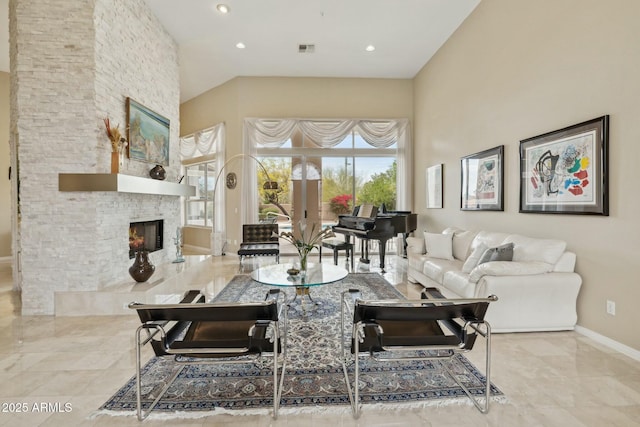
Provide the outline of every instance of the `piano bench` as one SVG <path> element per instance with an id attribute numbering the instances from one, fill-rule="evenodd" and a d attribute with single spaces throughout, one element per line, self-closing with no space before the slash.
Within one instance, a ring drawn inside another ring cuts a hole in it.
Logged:
<path id="1" fill-rule="evenodd" d="M 343 240 L 336 238 L 324 239 L 319 249 L 321 259 L 322 253 L 322 247 L 328 248 L 333 250 L 333 254 L 334 264 L 337 265 L 338 263 L 338 250 L 345 250 L 347 258 L 351 260 L 351 271 L 355 270 L 354 269 L 353 243 L 348 243 Z"/>

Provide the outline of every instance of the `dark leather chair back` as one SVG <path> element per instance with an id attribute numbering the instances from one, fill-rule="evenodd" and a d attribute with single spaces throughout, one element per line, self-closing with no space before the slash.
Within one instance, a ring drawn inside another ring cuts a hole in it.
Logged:
<path id="1" fill-rule="evenodd" d="M 259 224 L 243 224 L 243 243 L 273 242 L 278 243 L 278 236 L 279 228 L 278 224 L 261 223 Z"/>
<path id="2" fill-rule="evenodd" d="M 362 303 L 357 301 L 354 310 L 354 323 L 361 322 L 366 325 L 365 336 L 367 340 L 359 346 L 361 351 L 383 351 L 384 347 L 399 346 L 445 346 L 458 345 L 461 349 L 472 350 L 477 334 L 468 330 L 465 326 L 466 321 L 476 324 L 483 321 L 490 302 L 479 302 L 444 305 L 437 305 L 427 304 L 419 306 L 410 306 L 375 304 Z M 380 325 L 384 334 L 377 334 L 372 326 Z M 446 335 L 440 325 L 446 326 L 451 333 Z"/>

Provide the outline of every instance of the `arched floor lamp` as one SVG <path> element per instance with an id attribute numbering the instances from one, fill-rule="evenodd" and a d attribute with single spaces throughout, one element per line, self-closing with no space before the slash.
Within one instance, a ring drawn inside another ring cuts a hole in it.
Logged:
<path id="1" fill-rule="evenodd" d="M 224 252 L 224 247 L 226 244 L 226 232 L 216 232 L 216 205 L 216 190 L 222 174 L 227 165 L 228 165 L 233 161 L 240 158 L 250 158 L 254 160 L 265 174 L 267 179 L 263 185 L 263 189 L 272 191 L 280 189 L 277 182 L 272 180 L 263 164 L 255 157 L 248 154 L 241 153 L 233 156 L 226 160 L 226 161 L 219 170 L 214 183 L 213 192 L 213 196 L 214 208 L 212 214 L 211 250 L 213 256 L 221 256 Z M 226 203 L 224 203 L 225 207 L 226 209 Z"/>

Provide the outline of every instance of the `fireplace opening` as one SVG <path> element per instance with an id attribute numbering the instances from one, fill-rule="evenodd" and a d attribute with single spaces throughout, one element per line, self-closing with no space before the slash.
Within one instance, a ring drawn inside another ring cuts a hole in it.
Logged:
<path id="1" fill-rule="evenodd" d="M 153 220 L 155 221 L 136 222 L 130 223 L 129 232 L 129 258 L 134 258 L 136 250 L 144 249 L 150 252 L 152 252 L 163 249 L 163 220 Z"/>

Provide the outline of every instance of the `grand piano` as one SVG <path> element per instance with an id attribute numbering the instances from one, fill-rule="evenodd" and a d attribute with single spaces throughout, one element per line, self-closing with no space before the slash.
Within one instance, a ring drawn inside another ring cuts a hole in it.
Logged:
<path id="1" fill-rule="evenodd" d="M 385 260 L 386 244 L 388 240 L 400 234 L 403 234 L 403 242 L 402 255 L 406 257 L 406 239 L 408 234 L 416 230 L 417 226 L 417 214 L 414 214 L 409 211 L 386 211 L 384 208 L 380 214 L 375 206 L 367 205 L 362 205 L 354 210 L 353 215 L 340 215 L 338 224 L 332 227 L 334 233 L 344 234 L 347 242 L 350 242 L 352 236 L 361 239 L 361 255 L 360 262 L 367 264 L 371 263 L 368 257 L 368 240 L 379 240 L 380 264 L 383 274 L 385 271 Z"/>

